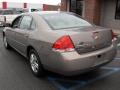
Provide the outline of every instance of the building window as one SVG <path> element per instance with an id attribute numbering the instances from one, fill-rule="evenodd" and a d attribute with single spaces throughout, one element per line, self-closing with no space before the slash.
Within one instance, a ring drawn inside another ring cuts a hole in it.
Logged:
<path id="1" fill-rule="evenodd" d="M 70 12 L 72 12 L 76 13 L 76 0 L 70 0 Z"/>
<path id="2" fill-rule="evenodd" d="M 82 16 L 83 14 L 84 1 L 85 0 L 70 0 L 70 11 L 80 15 Z"/>
<path id="3" fill-rule="evenodd" d="M 120 0 L 117 0 L 116 9 L 115 19 L 119 19 L 120 21 Z"/>

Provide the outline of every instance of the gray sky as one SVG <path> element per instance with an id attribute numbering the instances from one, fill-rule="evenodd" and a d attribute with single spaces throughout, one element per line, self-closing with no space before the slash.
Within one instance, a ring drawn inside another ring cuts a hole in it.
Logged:
<path id="1" fill-rule="evenodd" d="M 54 5 L 60 3 L 61 0 L 0 0 L 0 2 L 4 1 L 11 2 L 24 2 L 31 3 L 35 3 L 48 4 L 53 4 Z"/>

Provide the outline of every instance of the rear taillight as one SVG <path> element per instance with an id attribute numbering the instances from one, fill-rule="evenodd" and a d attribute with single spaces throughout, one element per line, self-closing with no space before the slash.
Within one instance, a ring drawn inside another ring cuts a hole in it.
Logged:
<path id="1" fill-rule="evenodd" d="M 64 36 L 59 39 L 53 44 L 52 49 L 56 51 L 73 51 L 74 49 L 74 45 L 70 37 L 71 36 L 65 35 L 67 36 Z"/>
<path id="2" fill-rule="evenodd" d="M 116 38 L 118 36 L 111 30 L 112 39 Z"/>

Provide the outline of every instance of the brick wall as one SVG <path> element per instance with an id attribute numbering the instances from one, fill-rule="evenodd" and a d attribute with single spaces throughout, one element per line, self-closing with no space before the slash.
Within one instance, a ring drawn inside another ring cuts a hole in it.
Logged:
<path id="1" fill-rule="evenodd" d="M 43 11 L 58 11 L 60 7 L 59 5 L 51 5 L 43 4 Z"/>
<path id="2" fill-rule="evenodd" d="M 67 6 L 68 0 L 61 0 L 61 9 L 60 7 L 61 11 L 67 11 Z"/>
<path id="3" fill-rule="evenodd" d="M 84 0 L 85 2 L 85 6 L 84 17 L 89 21 L 97 25 L 101 24 L 100 23 L 100 19 L 101 7 L 101 0 Z M 61 0 L 61 11 L 67 11 L 67 6 L 68 0 Z"/>
<path id="4" fill-rule="evenodd" d="M 2 2 L 2 9 L 7 9 L 7 2 Z"/>
<path id="5" fill-rule="evenodd" d="M 101 0 L 85 0 L 85 18 L 89 21 L 98 25 L 100 24 L 100 17 L 101 13 L 100 15 L 101 11 Z"/>

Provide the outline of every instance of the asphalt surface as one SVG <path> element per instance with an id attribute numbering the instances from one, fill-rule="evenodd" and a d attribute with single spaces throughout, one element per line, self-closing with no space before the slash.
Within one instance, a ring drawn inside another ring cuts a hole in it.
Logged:
<path id="1" fill-rule="evenodd" d="M 120 52 L 118 48 L 118 53 L 114 61 L 107 65 L 101 68 L 100 70 L 87 73 L 86 74 L 72 77 L 65 77 L 58 75 L 54 74 L 50 72 L 43 78 L 36 78 L 31 72 L 28 62 L 24 57 L 19 54 L 14 50 L 6 50 L 4 47 L 2 40 L 2 33 L 1 35 L 2 27 L 0 30 L 0 90 L 119 90 L 120 87 L 119 83 L 120 85 Z"/>

